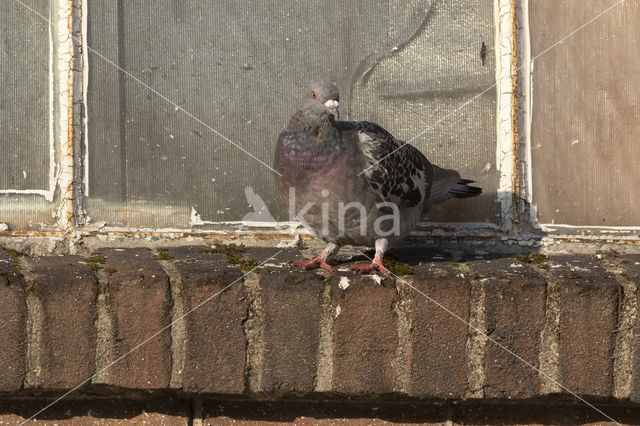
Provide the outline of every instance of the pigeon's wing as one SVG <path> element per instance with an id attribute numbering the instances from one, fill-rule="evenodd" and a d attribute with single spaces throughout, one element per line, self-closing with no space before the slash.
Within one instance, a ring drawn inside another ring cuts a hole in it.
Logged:
<path id="1" fill-rule="evenodd" d="M 461 180 L 460 174 L 456 170 L 444 169 L 432 164 L 433 172 L 434 170 L 431 192 L 429 198 L 430 204 L 434 205 L 442 203 L 455 196 L 451 193 L 452 188 Z"/>
<path id="2" fill-rule="evenodd" d="M 343 131 L 356 131 L 359 148 L 365 159 L 366 167 L 362 173 L 368 181 L 370 187 L 383 202 L 391 202 L 402 208 L 417 206 L 429 196 L 431 177 L 431 165 L 423 154 L 414 147 L 394 138 L 391 134 L 375 123 L 367 122 L 340 122 L 335 123 Z"/>
<path id="3" fill-rule="evenodd" d="M 430 197 L 424 205 L 426 209 L 434 205 L 442 203 L 452 198 L 465 198 L 477 196 L 482 193 L 482 189 L 479 187 L 468 185 L 475 182 L 472 180 L 462 179 L 457 171 L 448 169 L 444 169 L 437 166 L 432 165 L 433 173 L 433 177 Z"/>

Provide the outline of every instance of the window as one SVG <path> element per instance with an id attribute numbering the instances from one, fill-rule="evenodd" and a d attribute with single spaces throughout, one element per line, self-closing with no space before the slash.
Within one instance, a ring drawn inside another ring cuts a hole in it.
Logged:
<path id="1" fill-rule="evenodd" d="M 0 223 L 10 222 L 11 228 L 46 227 L 53 225 L 52 212 L 55 206 L 54 202 L 55 181 L 54 176 L 57 158 L 54 106 L 53 58 L 56 47 L 51 27 L 38 14 L 49 19 L 51 15 L 49 0 L 31 1 L 32 12 L 12 2 L 3 2 L 0 6 L 0 38 L 2 45 L 0 52 L 0 130 Z"/>
<path id="2" fill-rule="evenodd" d="M 631 26 L 618 23 L 640 16 L 639 7 L 628 2 L 584 8 L 578 0 L 562 3 L 497 0 L 445 0 L 321 2 L 259 2 L 247 5 L 228 0 L 108 2 L 85 0 L 66 10 L 61 2 L 11 0 L 2 4 L 1 26 L 2 36 L 2 148 L 0 180 L 0 221 L 13 230 L 111 229 L 253 230 L 242 221 L 255 209 L 265 208 L 276 222 L 288 222 L 287 207 L 278 199 L 270 166 L 277 137 L 300 102 L 300 93 L 312 80 L 333 80 L 341 89 L 341 119 L 373 121 L 422 150 L 433 163 L 460 171 L 463 177 L 476 180 L 485 191 L 479 198 L 451 201 L 435 208 L 424 219 L 421 229 L 453 235 L 529 238 L 525 231 L 566 233 L 570 227 L 629 227 L 638 223 L 639 174 L 634 163 L 638 156 L 638 85 L 634 79 L 640 63 L 631 53 L 640 39 Z M 263 227 L 281 230 L 270 221 Z"/>

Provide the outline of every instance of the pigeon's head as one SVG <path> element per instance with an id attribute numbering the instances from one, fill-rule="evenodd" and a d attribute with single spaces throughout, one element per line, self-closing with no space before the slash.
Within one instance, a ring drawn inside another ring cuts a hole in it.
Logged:
<path id="1" fill-rule="evenodd" d="M 317 82 L 311 84 L 307 90 L 304 97 L 303 108 L 310 110 L 320 115 L 321 114 L 327 112 L 334 116 L 337 119 L 339 115 L 339 92 L 337 87 L 335 84 L 326 82 Z"/>

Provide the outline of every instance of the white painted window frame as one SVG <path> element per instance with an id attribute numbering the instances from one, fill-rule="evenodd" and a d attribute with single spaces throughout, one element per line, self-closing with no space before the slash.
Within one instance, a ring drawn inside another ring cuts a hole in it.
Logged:
<path id="1" fill-rule="evenodd" d="M 73 134 L 71 130 L 73 110 L 73 72 L 74 62 L 73 53 L 74 45 L 70 35 L 73 19 L 73 0 L 49 0 L 49 16 L 43 16 L 31 9 L 25 8 L 24 12 L 38 14 L 40 19 L 49 20 L 54 25 L 48 25 L 49 45 L 48 96 L 49 112 L 49 149 L 50 155 L 48 188 L 18 189 L 8 189 L 0 190 L 0 194 L 23 197 L 28 200 L 32 197 L 42 198 L 50 204 L 55 223 L 52 228 L 43 224 L 43 232 L 66 230 L 73 227 Z M 0 231 L 2 231 L 7 225 L 0 222 Z M 0 212 L 8 214 L 7 210 L 3 208 Z"/>

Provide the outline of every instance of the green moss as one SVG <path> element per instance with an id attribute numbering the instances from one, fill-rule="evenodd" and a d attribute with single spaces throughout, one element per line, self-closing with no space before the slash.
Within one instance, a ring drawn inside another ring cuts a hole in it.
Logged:
<path id="1" fill-rule="evenodd" d="M 85 261 L 92 270 L 97 270 L 105 263 L 105 259 L 104 256 L 98 255 L 94 256 L 88 257 L 84 259 Z"/>
<path id="2" fill-rule="evenodd" d="M 113 274 L 114 273 L 118 271 L 115 268 L 111 267 L 106 267 L 105 266 L 104 271 L 109 274 Z"/>
<path id="3" fill-rule="evenodd" d="M 249 272 L 250 271 L 259 271 L 256 260 L 252 258 L 248 259 L 244 259 L 242 256 L 245 250 L 245 245 L 229 244 L 223 244 L 219 243 L 214 248 L 206 249 L 200 249 L 198 253 L 207 253 L 222 254 L 226 256 L 226 260 L 228 264 L 239 266 L 242 270 Z"/>
<path id="4" fill-rule="evenodd" d="M 13 249 L 5 249 L 6 254 L 13 259 L 15 258 L 22 257 L 26 256 L 26 254 L 17 250 Z"/>
<path id="5" fill-rule="evenodd" d="M 218 253 L 226 255 L 228 257 L 239 257 L 243 254 L 245 249 L 244 245 L 228 244 L 217 244 L 215 247 L 210 249 L 209 253 Z"/>
<path id="6" fill-rule="evenodd" d="M 26 254 L 17 250 L 13 249 L 5 249 L 6 254 L 11 258 L 12 262 L 12 266 L 15 270 L 19 271 L 23 271 L 19 260 L 19 257 L 24 257 L 27 255 Z"/>
<path id="7" fill-rule="evenodd" d="M 234 265 L 238 265 L 241 269 L 248 272 L 256 269 L 257 262 L 254 258 L 246 259 L 236 256 L 227 256 L 227 263 Z"/>
<path id="8" fill-rule="evenodd" d="M 398 276 L 404 276 L 413 274 L 413 268 L 410 266 L 400 261 L 398 257 L 390 253 L 385 253 L 384 258 L 384 266 L 392 273 Z"/>
<path id="9" fill-rule="evenodd" d="M 533 254 L 531 253 L 526 254 L 519 254 L 515 257 L 520 261 L 524 263 L 536 265 L 542 269 L 548 269 L 548 264 L 546 263 L 547 259 L 545 255 L 540 253 Z"/>
<path id="10" fill-rule="evenodd" d="M 165 250 L 163 249 L 161 249 L 157 254 L 153 255 L 153 260 L 169 260 L 173 258 L 173 256 Z"/>
<path id="11" fill-rule="evenodd" d="M 543 254 L 538 253 L 538 254 L 533 255 L 532 259 L 532 263 L 538 265 L 542 264 L 546 262 L 546 256 Z"/>
<path id="12" fill-rule="evenodd" d="M 251 271 L 259 272 L 259 268 L 257 268 L 257 263 L 256 259 L 251 258 L 249 259 L 241 259 L 240 264 L 241 269 L 248 272 Z"/>
<path id="13" fill-rule="evenodd" d="M 578 279 L 579 277 L 579 276 L 576 272 L 572 271 L 569 271 L 567 274 L 567 278 L 572 279 Z"/>

